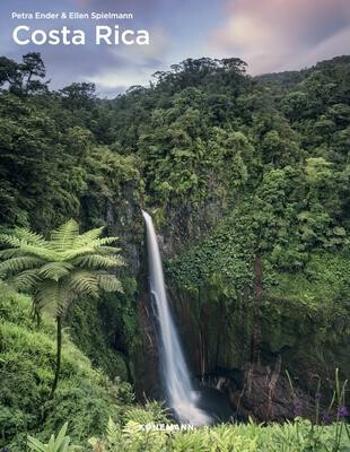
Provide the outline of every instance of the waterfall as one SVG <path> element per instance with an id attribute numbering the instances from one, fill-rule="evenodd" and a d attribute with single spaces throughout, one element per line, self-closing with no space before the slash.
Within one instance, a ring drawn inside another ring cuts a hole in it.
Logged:
<path id="1" fill-rule="evenodd" d="M 158 342 L 160 366 L 163 375 L 167 398 L 169 406 L 174 412 L 177 419 L 181 424 L 191 424 L 196 426 L 203 425 L 210 423 L 210 418 L 203 410 L 198 407 L 198 393 L 194 390 L 174 322 L 171 315 L 166 292 L 161 258 L 156 235 L 152 219 L 150 215 L 146 212 L 142 211 L 143 216 L 146 224 L 150 287 L 151 295 L 155 302 L 159 328 L 159 337 Z"/>

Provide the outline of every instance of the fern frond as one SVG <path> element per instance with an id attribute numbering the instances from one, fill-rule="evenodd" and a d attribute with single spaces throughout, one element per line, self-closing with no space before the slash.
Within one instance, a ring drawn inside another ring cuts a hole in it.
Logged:
<path id="1" fill-rule="evenodd" d="M 98 294 L 98 278 L 94 272 L 82 271 L 75 271 L 69 278 L 68 283 L 68 287 L 74 292 L 78 295 L 86 295 L 96 297 Z"/>
<path id="2" fill-rule="evenodd" d="M 67 311 L 69 307 L 72 302 L 79 294 L 78 294 L 69 289 L 71 288 L 65 283 L 63 284 L 59 284 L 59 299 L 56 308 L 55 315 L 64 315 Z"/>
<path id="3" fill-rule="evenodd" d="M 121 250 L 121 248 L 109 246 L 98 246 L 97 250 L 103 254 L 107 255 L 114 254 L 118 254 Z"/>
<path id="4" fill-rule="evenodd" d="M 63 262 L 49 262 L 41 267 L 39 270 L 39 276 L 57 281 L 63 277 L 68 275 L 73 269 L 74 267 L 72 264 Z"/>
<path id="5" fill-rule="evenodd" d="M 107 292 L 123 292 L 123 288 L 121 283 L 119 279 L 116 276 L 112 275 L 105 273 L 107 274 L 100 275 L 96 278 L 98 278 L 98 286 L 103 290 Z"/>
<path id="6" fill-rule="evenodd" d="M 10 258 L 21 255 L 22 254 L 20 249 L 18 248 L 9 248 L 0 251 L 0 260 L 10 259 Z"/>
<path id="7" fill-rule="evenodd" d="M 122 259 L 116 256 L 102 256 L 99 254 L 87 254 L 87 255 L 75 258 L 71 263 L 74 265 L 84 268 L 89 268 L 94 269 L 103 268 L 103 269 L 120 267 L 120 266 L 124 265 Z"/>
<path id="8" fill-rule="evenodd" d="M 51 241 L 50 248 L 58 251 L 60 250 L 64 250 L 73 246 L 74 242 L 79 234 L 79 226 L 77 222 L 73 219 L 72 219 L 67 222 L 51 233 Z"/>
<path id="9" fill-rule="evenodd" d="M 74 245 L 77 247 L 87 245 L 94 241 L 100 237 L 104 228 L 105 227 L 100 227 L 88 231 L 78 236 L 75 241 Z"/>
<path id="10" fill-rule="evenodd" d="M 92 242 L 88 245 L 86 245 L 79 247 L 72 247 L 66 251 L 64 249 L 62 252 L 61 259 L 64 260 L 71 260 L 77 257 L 85 255 L 90 254 L 100 253 L 103 245 L 109 238 L 104 238 L 106 239 L 99 239 Z M 110 254 L 106 249 L 103 254 Z M 111 238 L 113 239 L 111 243 L 117 238 Z M 117 249 L 117 253 L 121 250 Z"/>
<path id="11" fill-rule="evenodd" d="M 80 256 L 83 256 L 89 254 L 93 254 L 97 252 L 96 248 L 90 246 L 86 246 L 76 249 L 70 249 L 66 251 L 62 252 L 61 259 L 67 261 L 71 261 L 76 258 Z"/>
<path id="12" fill-rule="evenodd" d="M 30 269 L 42 265 L 44 261 L 40 258 L 28 256 L 20 256 L 18 257 L 14 257 L 6 260 L 0 263 L 0 275 L 5 275 L 9 273 L 13 274 L 14 273 L 20 272 L 24 270 Z"/>
<path id="13" fill-rule="evenodd" d="M 47 261 L 56 261 L 60 260 L 60 255 L 56 252 L 52 250 L 45 248 L 37 246 L 29 245 L 25 244 L 21 244 L 20 249 L 23 253 L 34 256 Z"/>
<path id="14" fill-rule="evenodd" d="M 33 296 L 33 302 L 34 308 L 36 312 L 40 312 L 44 310 L 55 313 L 56 315 L 58 307 L 61 303 L 61 300 L 59 287 L 57 283 L 49 280 L 46 280 L 39 284 L 36 291 Z"/>
<path id="15" fill-rule="evenodd" d="M 119 445 L 122 439 L 121 431 L 119 427 L 115 424 L 111 418 L 109 418 L 106 429 L 106 435 L 109 447 L 115 447 Z"/>
<path id="16" fill-rule="evenodd" d="M 91 246 L 98 247 L 112 244 L 118 241 L 120 239 L 117 237 L 105 237 L 94 240 L 91 244 Z"/>
<path id="17" fill-rule="evenodd" d="M 12 247 L 18 247 L 21 245 L 21 241 L 19 238 L 12 234 L 0 234 L 0 243 L 4 244 L 5 245 L 9 245 Z"/>
<path id="18" fill-rule="evenodd" d="M 33 269 L 31 270 L 26 270 L 13 277 L 8 280 L 9 285 L 13 286 L 16 289 L 20 291 L 23 290 L 31 290 L 37 285 L 41 278 L 40 277 L 38 273 L 38 269 Z"/>
<path id="19" fill-rule="evenodd" d="M 127 439 L 132 440 L 136 438 L 141 434 L 143 433 L 143 424 L 136 422 L 132 420 L 129 420 L 123 428 L 123 434 Z"/>
<path id="20" fill-rule="evenodd" d="M 48 243 L 41 234 L 36 233 L 26 228 L 16 228 L 14 231 L 14 235 L 22 242 L 35 246 L 43 247 L 47 246 Z"/>
<path id="21" fill-rule="evenodd" d="M 56 438 L 52 434 L 49 441 L 47 444 L 43 443 L 34 437 L 28 436 L 28 445 L 30 449 L 35 452 L 72 452 L 82 450 L 79 446 L 70 445 L 70 437 L 66 435 L 68 423 L 65 423 L 58 434 Z"/>
<path id="22" fill-rule="evenodd" d="M 47 450 L 47 445 L 41 442 L 37 439 L 31 436 L 28 436 L 27 444 L 29 448 L 29 450 L 36 452 L 46 452 Z"/>

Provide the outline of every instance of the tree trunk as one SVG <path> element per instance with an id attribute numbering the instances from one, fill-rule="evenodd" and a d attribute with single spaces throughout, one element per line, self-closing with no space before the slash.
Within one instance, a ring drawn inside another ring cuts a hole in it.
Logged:
<path id="1" fill-rule="evenodd" d="M 56 354 L 56 364 L 54 380 L 52 386 L 50 395 L 50 399 L 54 398 L 53 397 L 58 384 L 60 371 L 61 363 L 62 338 L 62 318 L 59 314 L 56 319 L 57 329 L 57 340 L 56 347 L 57 345 Z"/>

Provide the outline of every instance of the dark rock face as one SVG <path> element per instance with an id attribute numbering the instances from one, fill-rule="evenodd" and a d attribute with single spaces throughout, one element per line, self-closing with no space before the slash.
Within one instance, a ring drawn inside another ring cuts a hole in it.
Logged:
<path id="1" fill-rule="evenodd" d="M 274 367 L 258 365 L 247 365 L 242 369 L 225 370 L 219 368 L 209 376 L 205 376 L 205 385 L 214 386 L 227 396 L 232 410 L 238 419 L 248 419 L 249 416 L 260 422 L 277 421 L 281 422 L 293 418 L 298 415 L 308 416 L 312 416 L 314 409 L 312 400 L 307 394 L 299 389 L 292 391 L 286 376 L 282 371 L 281 366 L 281 360 L 277 359 Z"/>
<path id="2" fill-rule="evenodd" d="M 208 200 L 200 205 L 189 202 L 185 202 L 181 205 L 174 208 L 170 206 L 166 209 L 164 221 L 158 233 L 159 244 L 162 254 L 165 259 L 174 257 L 178 252 L 184 249 L 191 243 L 197 242 L 204 238 L 210 230 L 219 220 L 222 217 L 224 209 L 226 209 L 226 203 L 223 199 L 214 198 Z"/>
<path id="3" fill-rule="evenodd" d="M 136 395 L 139 400 L 144 400 L 147 398 L 162 399 L 162 389 L 159 376 L 159 367 L 157 347 L 153 314 L 148 294 L 146 290 L 144 290 L 137 301 L 138 307 L 137 311 L 141 342 L 133 354 L 133 366 L 135 370 L 135 376 L 134 384 Z"/>
<path id="4" fill-rule="evenodd" d="M 106 206 L 106 213 L 105 218 L 109 234 L 119 237 L 119 245 L 123 251 L 123 255 L 127 263 L 129 272 L 134 275 L 139 275 L 141 264 L 140 260 L 143 252 L 142 248 L 143 244 L 143 226 L 140 208 L 138 203 L 134 196 L 134 187 L 131 185 L 126 185 L 123 189 L 123 194 L 117 205 L 110 202 Z"/>
<path id="5" fill-rule="evenodd" d="M 194 296 L 178 288 L 171 288 L 170 293 L 173 309 L 179 330 L 183 341 L 190 368 L 204 387 L 216 388 L 225 394 L 235 415 L 243 419 L 251 416 L 260 422 L 269 421 L 281 421 L 301 415 L 311 418 L 315 417 L 315 396 L 318 381 L 322 380 L 322 400 L 327 406 L 332 396 L 335 366 L 339 365 L 345 375 L 350 371 L 348 360 L 344 359 L 344 350 L 347 346 L 339 340 L 338 347 L 326 342 L 322 345 L 323 352 L 332 357 L 329 362 L 320 361 L 315 352 L 318 345 L 317 327 L 312 319 L 299 320 L 297 326 L 291 316 L 281 314 L 278 328 L 270 323 L 268 316 L 261 321 L 262 340 L 260 344 L 257 363 L 253 365 L 250 359 L 250 335 L 249 312 L 234 305 L 229 308 L 219 298 L 208 300 L 209 290 Z M 293 382 L 293 389 L 288 379 L 286 369 L 290 372 Z M 287 327 L 292 322 L 292 328 Z"/>

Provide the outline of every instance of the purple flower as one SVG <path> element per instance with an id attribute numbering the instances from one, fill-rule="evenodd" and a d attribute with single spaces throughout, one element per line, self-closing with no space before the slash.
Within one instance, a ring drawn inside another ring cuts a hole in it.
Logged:
<path id="1" fill-rule="evenodd" d="M 344 418 L 349 416 L 349 412 L 348 408 L 344 405 L 339 407 L 338 406 L 337 416 L 340 418 Z"/>

